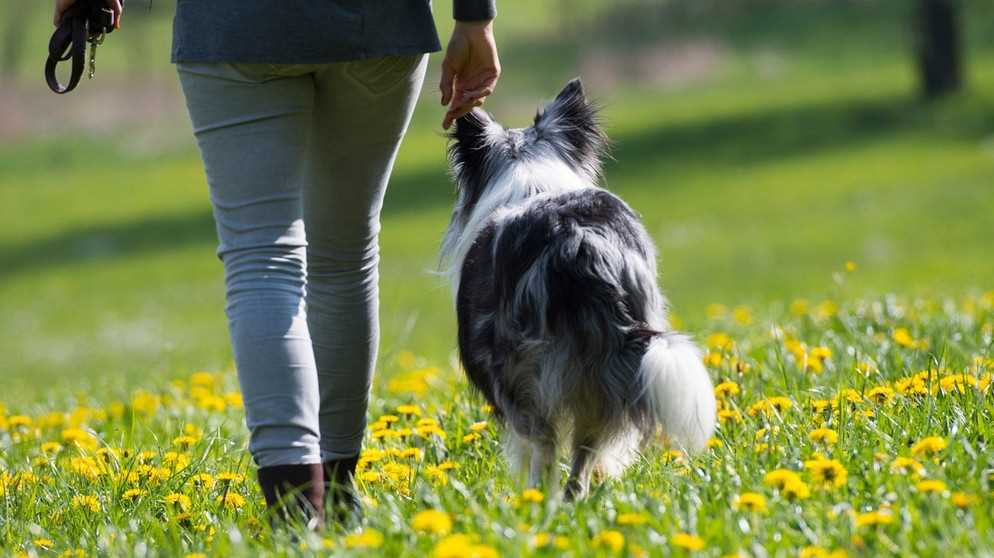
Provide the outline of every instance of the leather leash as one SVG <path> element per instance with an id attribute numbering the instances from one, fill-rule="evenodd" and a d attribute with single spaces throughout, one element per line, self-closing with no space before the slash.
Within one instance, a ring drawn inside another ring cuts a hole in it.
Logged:
<path id="1" fill-rule="evenodd" d="M 62 94 L 72 91 L 78 84 L 84 71 L 87 41 L 91 46 L 90 69 L 89 77 L 93 78 L 96 46 L 102 43 L 105 35 L 113 31 L 113 12 L 105 7 L 102 0 L 78 0 L 64 12 L 62 21 L 50 39 L 48 56 L 45 66 L 45 79 L 50 89 L 55 93 Z M 61 84 L 55 74 L 57 63 L 72 59 L 70 81 L 65 85 Z"/>

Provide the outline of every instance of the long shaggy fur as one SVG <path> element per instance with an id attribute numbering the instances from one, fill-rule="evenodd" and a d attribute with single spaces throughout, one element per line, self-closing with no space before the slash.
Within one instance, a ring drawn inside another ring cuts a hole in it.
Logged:
<path id="1" fill-rule="evenodd" d="M 596 109 L 585 97 L 579 80 L 572 80 L 527 129 L 504 129 L 480 109 L 458 120 L 450 148 L 450 163 L 457 186 L 457 201 L 442 247 L 442 260 L 456 295 L 460 359 L 471 383 L 479 390 L 508 428 L 508 459 L 528 475 L 530 485 L 551 482 L 559 446 L 565 439 L 572 451 L 571 474 L 566 486 L 567 498 L 582 496 L 588 489 L 591 470 L 599 468 L 609 475 L 618 475 L 637 457 L 639 448 L 661 427 L 671 442 L 690 452 L 703 447 L 715 427 L 715 399 L 698 348 L 685 336 L 672 331 L 666 318 L 666 302 L 657 285 L 656 249 L 637 216 L 623 200 L 598 186 L 607 140 L 597 120 Z"/>

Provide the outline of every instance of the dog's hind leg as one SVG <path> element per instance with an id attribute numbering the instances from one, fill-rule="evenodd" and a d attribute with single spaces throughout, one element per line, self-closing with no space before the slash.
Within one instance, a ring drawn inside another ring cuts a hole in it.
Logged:
<path id="1" fill-rule="evenodd" d="M 531 457 L 529 467 L 528 486 L 532 488 L 545 487 L 547 491 L 551 493 L 558 490 L 558 483 L 554 477 L 555 465 L 557 457 L 556 446 L 554 442 L 547 440 L 533 440 L 531 443 Z"/>
<path id="2" fill-rule="evenodd" d="M 511 472 L 516 477 L 519 482 L 523 482 L 526 474 L 529 472 L 529 466 L 532 454 L 532 444 L 526 439 L 517 433 L 514 428 L 507 428 L 504 446 L 504 454 Z"/>
<path id="3" fill-rule="evenodd" d="M 588 440 L 575 439 L 574 442 L 570 475 L 566 483 L 564 497 L 566 501 L 574 501 L 586 497 L 589 488 L 591 473 L 596 461 L 592 442 Z"/>

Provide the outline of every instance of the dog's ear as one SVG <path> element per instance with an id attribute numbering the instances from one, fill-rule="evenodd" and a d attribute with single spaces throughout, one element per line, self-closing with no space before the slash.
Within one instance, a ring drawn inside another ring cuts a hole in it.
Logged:
<path id="1" fill-rule="evenodd" d="M 487 129 L 493 122 L 492 118 L 483 110 L 477 108 L 456 120 L 454 131 L 449 134 L 451 142 L 449 149 L 449 162 L 459 187 L 473 186 L 480 182 L 485 171 L 488 153 L 490 149 L 490 142 Z"/>
<path id="2" fill-rule="evenodd" d="M 580 78 L 574 78 L 568 82 L 554 100 L 536 114 L 534 126 L 539 136 L 551 142 L 560 154 L 571 163 L 582 168 L 592 177 L 599 176 L 601 171 L 601 159 L 607 153 L 608 141 L 602 129 L 598 115 L 599 108 L 587 99 Z"/>

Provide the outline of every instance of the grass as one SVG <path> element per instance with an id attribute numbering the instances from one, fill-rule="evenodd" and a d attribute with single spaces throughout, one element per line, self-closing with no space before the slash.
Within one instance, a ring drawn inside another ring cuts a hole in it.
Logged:
<path id="1" fill-rule="evenodd" d="M 947 295 L 994 284 L 994 270 L 986 240 L 994 224 L 994 153 L 985 123 L 994 106 L 992 59 L 977 56 L 975 91 L 936 106 L 922 106 L 908 94 L 914 82 L 900 63 L 872 71 L 859 68 L 816 77 L 799 68 L 788 80 L 749 83 L 741 90 L 709 85 L 662 94 L 632 88 L 608 97 L 605 117 L 616 146 L 607 174 L 608 185 L 639 210 L 661 249 L 662 282 L 679 314 L 693 315 L 711 302 L 764 304 L 825 295 L 829 286 L 823 279 L 848 259 L 860 263 L 859 295 L 897 290 L 907 294 Z M 5 208 L 5 227 L 0 236 L 0 307 L 0 349 L 12 390 L 31 396 L 53 386 L 131 385 L 154 374 L 229 366 L 220 265 L 214 256 L 215 240 L 200 161 L 191 147 L 153 156 L 134 153 L 112 137 L 81 143 L 73 139 L 16 147 L 0 160 L 0 206 Z M 436 361 L 447 362 L 453 347 L 453 321 L 447 289 L 432 274 L 436 247 L 450 210 L 451 188 L 444 171 L 444 142 L 435 129 L 439 109 L 426 102 L 402 152 L 382 216 L 384 357 L 411 346 Z M 523 121 L 513 113 L 504 119 L 513 125 Z"/>
<path id="2" fill-rule="evenodd" d="M 991 554 L 991 338 L 994 271 L 989 238 L 994 226 L 994 36 L 987 17 L 968 18 L 968 89 L 930 106 L 917 101 L 903 9 L 886 2 L 799 5 L 771 2 L 761 10 L 665 19 L 667 40 L 714 38 L 725 53 L 717 69 L 704 78 L 661 90 L 633 80 L 618 88 L 594 88 L 615 146 L 606 184 L 640 212 L 661 251 L 662 283 L 684 328 L 710 343 L 714 379 L 736 381 L 740 394 L 725 399 L 725 409 L 740 411 L 742 422 L 726 417 L 713 448 L 690 460 L 653 449 L 632 471 L 576 506 L 526 501 L 498 455 L 499 427 L 489 423 L 475 442 L 462 440 L 486 415 L 452 366 L 454 327 L 449 290 L 429 273 L 451 204 L 437 107 L 428 87 L 400 156 L 383 213 L 381 284 L 383 336 L 371 420 L 412 401 L 447 434 L 370 440 L 368 448 L 420 448 L 415 458 L 388 456 L 367 465 L 386 479 L 363 485 L 369 512 L 366 538 L 335 531 L 294 543 L 266 528 L 247 453 L 223 313 L 223 287 L 203 172 L 187 128 L 180 147 L 148 151 L 128 133 L 65 137 L 2 147 L 0 161 L 0 369 L 3 375 L 0 420 L 0 553 L 52 554 L 82 548 L 87 555 L 182 554 L 295 555 L 334 546 L 333 553 L 360 553 L 365 543 L 388 555 L 432 552 L 444 535 L 416 532 L 412 517 L 423 509 L 443 509 L 454 523 L 449 532 L 472 535 L 479 555 L 614 553 L 682 554 L 701 541 L 700 555 L 795 555 L 810 545 L 862 555 Z M 590 47 L 614 52 L 653 45 L 652 25 L 618 11 L 604 27 L 562 38 L 541 2 L 519 10 L 508 0 L 503 26 L 505 79 L 493 105 L 499 119 L 513 126 L 525 125 L 536 104 L 579 70 Z M 819 490 L 805 464 L 817 453 L 839 461 L 849 479 L 833 489 Z M 949 445 L 934 456 L 914 456 L 924 469 L 919 479 L 891 470 L 895 457 L 912 457 L 914 443 L 938 435 Z M 795 471 L 812 492 L 808 500 L 790 502 L 763 477 L 778 467 Z M 191 484 L 193 474 L 235 471 L 247 480 L 203 488 Z M 786 396 L 792 407 L 781 413 L 748 412 L 767 396 Z M 764 497 L 766 512 L 734 509 L 740 495 L 754 492 Z M 100 71 L 113 75 L 128 63 L 105 47 Z M 808 434 L 822 425 L 839 435 L 833 446 L 812 442 Z M 812 412 L 811 401 L 853 398 L 853 388 L 863 399 Z M 880 404 L 869 393 L 883 386 L 905 391 Z M 191 498 L 187 511 L 162 501 L 173 492 Z M 920 480 L 942 481 L 946 489 L 924 494 Z M 243 497 L 219 506 L 214 499 L 228 489 Z M 579 20 L 590 21 L 601 4 L 588 3 Z M 391 428 L 417 425 L 417 417 L 402 416 Z M 445 477 L 427 468 L 451 461 Z M 149 23 L 151 36 L 164 37 L 161 23 Z M 159 59 L 165 39 L 149 42 Z M 143 491 L 135 501 L 123 498 L 129 488 Z M 970 2 L 974 16 L 991 8 Z M 188 426 L 194 440 L 176 442 Z"/>
<path id="3" fill-rule="evenodd" d="M 549 556 L 740 555 L 796 556 L 984 554 L 994 552 L 994 452 L 992 448 L 994 291 L 981 296 L 950 300 L 871 299 L 792 306 L 790 311 L 756 313 L 713 306 L 700 319 L 720 403 L 720 429 L 705 452 L 692 457 L 656 446 L 621 479 L 601 483 L 585 502 L 563 504 L 552 490 L 523 490 L 519 479 L 510 477 L 499 455 L 499 429 L 456 371 L 405 351 L 384 364 L 391 379 L 377 390 L 358 480 L 367 515 L 363 529 L 348 531 L 336 527 L 292 541 L 286 531 L 270 529 L 247 461 L 241 409 L 233 374 L 200 372 L 151 383 L 133 394 L 62 396 L 59 403 L 13 402 L 0 413 L 0 445 L 5 459 L 0 482 L 0 547 L 31 555 L 130 555 L 145 547 L 159 555 L 297 556 L 330 553 L 334 555 Z M 842 274 L 840 296 L 850 275 Z"/>

